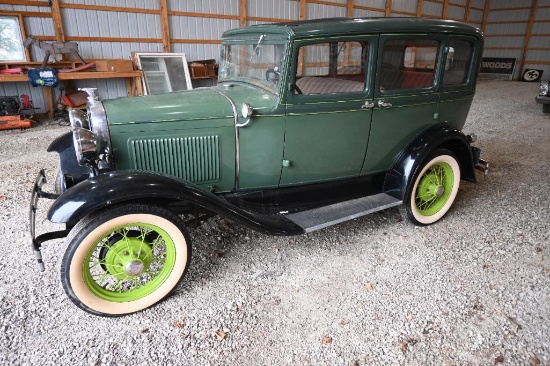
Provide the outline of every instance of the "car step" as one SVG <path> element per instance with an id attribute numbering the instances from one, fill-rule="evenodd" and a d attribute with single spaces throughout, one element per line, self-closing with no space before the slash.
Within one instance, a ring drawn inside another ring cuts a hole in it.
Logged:
<path id="1" fill-rule="evenodd" d="M 317 230 L 366 215 L 372 213 L 388 208 L 399 205 L 403 202 L 385 193 L 381 193 L 375 195 L 359 198 L 309 210 L 284 215 L 289 219 L 301 227 L 307 232 L 311 232 Z"/>

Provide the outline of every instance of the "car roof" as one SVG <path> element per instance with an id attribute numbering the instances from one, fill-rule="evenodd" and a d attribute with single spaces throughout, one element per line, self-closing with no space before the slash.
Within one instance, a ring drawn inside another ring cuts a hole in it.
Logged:
<path id="1" fill-rule="evenodd" d="M 481 38 L 481 33 L 479 29 L 475 27 L 461 22 L 450 20 L 443 20 L 409 17 L 372 17 L 370 18 L 328 18 L 286 22 L 254 25 L 242 28 L 233 29 L 224 33 L 224 37 L 240 34 L 253 32 L 284 33 L 293 38 L 304 38 L 337 35 L 364 34 L 366 33 L 421 32 L 451 33 L 468 34 Z"/>

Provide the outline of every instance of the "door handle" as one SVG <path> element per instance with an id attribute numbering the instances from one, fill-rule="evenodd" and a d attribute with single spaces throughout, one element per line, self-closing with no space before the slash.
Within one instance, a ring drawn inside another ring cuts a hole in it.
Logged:
<path id="1" fill-rule="evenodd" d="M 378 103 L 378 107 L 382 107 L 386 108 L 387 107 L 391 107 L 392 105 L 392 104 L 383 100 L 378 100 L 377 105 Z"/>
<path id="2" fill-rule="evenodd" d="M 368 100 L 360 107 L 363 109 L 370 109 L 374 108 L 375 105 L 374 102 L 372 102 Z"/>

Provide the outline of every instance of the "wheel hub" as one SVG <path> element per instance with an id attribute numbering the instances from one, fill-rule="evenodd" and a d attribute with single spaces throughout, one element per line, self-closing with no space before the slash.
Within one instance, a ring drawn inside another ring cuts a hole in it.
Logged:
<path id="1" fill-rule="evenodd" d="M 144 271 L 145 267 L 144 263 L 141 260 L 137 259 L 131 261 L 126 264 L 125 268 L 125 272 L 127 275 L 132 277 L 140 274 Z"/>
<path id="2" fill-rule="evenodd" d="M 438 186 L 435 191 L 435 195 L 438 197 L 440 197 L 444 194 L 445 190 L 446 189 L 442 186 Z"/>
<path id="3" fill-rule="evenodd" d="M 153 250 L 151 245 L 142 237 L 127 237 L 121 237 L 109 247 L 104 259 L 105 261 L 104 265 L 107 272 L 119 279 L 125 279 L 129 277 L 136 277 L 147 271 L 153 259 Z"/>

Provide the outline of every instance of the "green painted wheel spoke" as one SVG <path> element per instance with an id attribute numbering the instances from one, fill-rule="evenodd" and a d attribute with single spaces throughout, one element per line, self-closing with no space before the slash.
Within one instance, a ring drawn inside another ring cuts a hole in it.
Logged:
<path id="1" fill-rule="evenodd" d="M 453 169 L 448 163 L 442 162 L 433 165 L 425 172 L 418 182 L 417 189 L 415 193 L 415 205 L 421 215 L 428 216 L 434 215 L 442 209 L 446 204 L 450 196 L 454 184 L 453 177 Z"/>
<path id="2" fill-rule="evenodd" d="M 97 240 L 95 245 L 91 247 L 86 258 L 87 264 L 84 269 L 84 280 L 90 291 L 100 298 L 115 302 L 121 302 L 134 301 L 150 294 L 160 287 L 172 272 L 176 259 L 176 247 L 171 237 L 160 227 L 147 223 L 131 223 L 113 229 Z M 129 275 L 132 266 L 135 261 L 141 262 L 142 269 L 135 275 Z"/>

